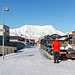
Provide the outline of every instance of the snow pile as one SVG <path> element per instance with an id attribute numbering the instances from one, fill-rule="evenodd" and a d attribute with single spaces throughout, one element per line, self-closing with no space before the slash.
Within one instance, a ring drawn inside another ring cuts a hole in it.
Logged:
<path id="1" fill-rule="evenodd" d="M 36 25 L 26 25 L 20 28 L 12 29 L 10 29 L 10 36 L 17 36 L 15 35 L 25 37 L 31 39 L 29 38 L 34 39 L 36 39 L 37 41 L 40 36 L 50 35 L 54 34 L 65 35 L 65 33 L 63 33 L 54 28 L 53 26 L 49 25 L 42 26 Z"/>
<path id="2" fill-rule="evenodd" d="M 61 50 L 65 49 L 63 48 L 65 47 L 60 47 Z"/>
<path id="3" fill-rule="evenodd" d="M 73 47 L 69 44 L 67 44 L 69 45 L 64 48 L 67 49 L 71 48 Z"/>

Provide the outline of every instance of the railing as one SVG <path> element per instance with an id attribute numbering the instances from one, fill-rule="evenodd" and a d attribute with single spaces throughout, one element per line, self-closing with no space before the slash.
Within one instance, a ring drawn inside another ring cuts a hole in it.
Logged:
<path id="1" fill-rule="evenodd" d="M 53 54 L 53 50 L 45 46 L 41 45 L 40 47 L 41 49 L 48 58 L 53 60 L 54 58 Z"/>
<path id="2" fill-rule="evenodd" d="M 66 47 L 68 45 L 66 44 L 61 44 L 61 46 Z M 47 45 L 52 46 L 52 44 L 44 44 Z"/>
<path id="3" fill-rule="evenodd" d="M 60 60 L 65 60 L 63 59 L 67 60 L 70 59 L 75 60 L 75 50 L 73 49 L 66 49 L 68 50 L 64 49 L 63 50 L 61 49 L 59 53 L 59 56 Z M 47 57 L 53 60 L 54 58 L 53 49 L 46 47 L 48 46 L 41 45 L 40 47 L 44 53 Z M 65 46 L 64 45 L 66 44 L 63 44 L 64 48 Z"/>
<path id="4" fill-rule="evenodd" d="M 17 47 L 14 47 L 4 46 L 4 52 L 5 56 L 7 54 L 13 53 L 17 51 Z M 3 46 L 0 46 L 0 54 L 3 54 Z"/>

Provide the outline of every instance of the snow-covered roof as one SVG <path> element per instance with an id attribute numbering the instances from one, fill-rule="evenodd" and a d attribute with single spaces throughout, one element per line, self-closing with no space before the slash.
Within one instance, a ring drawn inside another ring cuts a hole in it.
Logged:
<path id="1" fill-rule="evenodd" d="M 63 37 L 59 39 L 57 40 L 65 40 L 66 38 L 67 37 Z"/>

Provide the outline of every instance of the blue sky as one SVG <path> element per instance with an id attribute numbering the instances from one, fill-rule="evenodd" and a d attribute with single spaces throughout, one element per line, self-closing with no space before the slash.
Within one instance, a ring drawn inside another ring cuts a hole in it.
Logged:
<path id="1" fill-rule="evenodd" d="M 5 11 L 5 20 L 4 24 L 9 26 L 9 27 L 13 29 L 14 28 L 18 28 L 25 25 L 41 25 L 39 26 L 46 25 L 51 25 L 57 29 L 65 33 L 68 32 L 70 32 L 75 31 L 75 0 L 0 0 L 0 24 L 3 24 L 3 7 L 7 7 L 6 6 L 8 7 L 10 11 L 9 12 Z"/>

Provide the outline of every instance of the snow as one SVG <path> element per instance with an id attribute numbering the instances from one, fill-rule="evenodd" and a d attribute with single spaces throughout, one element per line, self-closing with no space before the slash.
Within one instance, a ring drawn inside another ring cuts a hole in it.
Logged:
<path id="1" fill-rule="evenodd" d="M 0 75 L 75 75 L 75 61 L 60 61 L 60 63 L 59 64 L 55 64 L 54 65 L 53 60 L 51 60 L 46 57 L 38 46 L 33 46 L 35 47 L 25 48 L 20 50 L 16 53 L 12 53 L 12 54 L 5 55 L 5 59 L 3 60 L 1 56 L 0 59 Z"/>
<path id="2" fill-rule="evenodd" d="M 63 37 L 59 39 L 57 40 L 65 40 L 66 38 L 67 37 Z"/>
<path id="3" fill-rule="evenodd" d="M 60 47 L 61 50 L 65 49 L 63 48 L 65 47 Z"/>
<path id="4" fill-rule="evenodd" d="M 73 47 L 69 44 L 64 48 L 67 49 L 71 48 Z"/>
<path id="5" fill-rule="evenodd" d="M 67 34 L 72 35 L 72 32 L 67 32 L 66 35 L 69 35 Z"/>
<path id="6" fill-rule="evenodd" d="M 66 34 L 62 32 L 57 30 L 58 29 L 56 29 L 51 25 L 40 26 L 38 25 L 25 25 L 22 27 L 14 29 L 10 29 L 10 35 L 13 36 L 17 36 L 15 35 L 19 36 L 23 35 L 22 36 L 27 38 L 30 39 L 31 38 L 32 39 L 36 39 L 34 40 L 38 41 L 38 38 L 41 36 L 50 35 L 55 34 L 64 35 Z"/>

